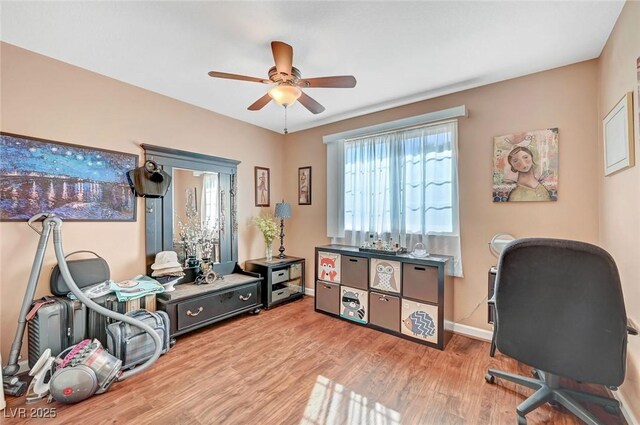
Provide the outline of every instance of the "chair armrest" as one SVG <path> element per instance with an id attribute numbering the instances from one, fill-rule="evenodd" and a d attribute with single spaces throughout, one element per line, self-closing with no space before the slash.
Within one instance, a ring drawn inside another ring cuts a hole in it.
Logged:
<path id="1" fill-rule="evenodd" d="M 638 335 L 638 331 L 634 326 L 629 323 L 629 319 L 627 322 L 627 330 L 628 334 L 633 335 Z"/>

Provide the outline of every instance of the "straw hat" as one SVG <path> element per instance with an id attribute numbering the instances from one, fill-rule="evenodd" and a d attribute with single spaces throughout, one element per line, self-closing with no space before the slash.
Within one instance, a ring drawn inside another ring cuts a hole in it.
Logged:
<path id="1" fill-rule="evenodd" d="M 178 261 L 178 257 L 176 251 L 163 251 L 156 254 L 155 261 L 151 266 L 151 270 L 161 270 L 171 268 L 177 268 L 182 266 Z"/>

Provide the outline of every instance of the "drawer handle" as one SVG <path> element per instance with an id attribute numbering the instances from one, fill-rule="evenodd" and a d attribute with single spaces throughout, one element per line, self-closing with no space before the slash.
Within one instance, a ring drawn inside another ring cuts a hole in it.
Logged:
<path id="1" fill-rule="evenodd" d="M 379 297 L 380 302 L 381 301 L 387 302 L 390 300 L 385 297 Z"/>
<path id="2" fill-rule="evenodd" d="M 349 259 L 350 262 L 358 262 L 358 260 L 356 259 Z"/>
<path id="3" fill-rule="evenodd" d="M 421 271 L 425 271 L 427 270 L 423 267 L 414 267 L 415 270 Z"/>
<path id="4" fill-rule="evenodd" d="M 186 313 L 187 316 L 195 317 L 199 315 L 203 310 L 203 306 L 199 307 L 199 308 L 196 313 L 191 312 L 191 310 L 188 310 Z"/>
<path id="5" fill-rule="evenodd" d="M 325 288 L 328 289 L 332 289 L 332 287 L 328 285 L 324 285 Z"/>
<path id="6" fill-rule="evenodd" d="M 282 292 L 277 292 L 276 295 L 279 295 L 277 296 L 282 295 L 284 294 L 284 291 L 280 291 Z"/>
<path id="7" fill-rule="evenodd" d="M 241 295 L 239 295 L 239 299 L 243 301 L 245 301 L 249 300 L 252 295 L 252 293 L 248 293 L 246 297 L 244 297 Z"/>
<path id="8" fill-rule="evenodd" d="M 278 273 L 278 276 L 283 276 L 284 274 L 284 272 L 280 272 L 282 273 Z"/>

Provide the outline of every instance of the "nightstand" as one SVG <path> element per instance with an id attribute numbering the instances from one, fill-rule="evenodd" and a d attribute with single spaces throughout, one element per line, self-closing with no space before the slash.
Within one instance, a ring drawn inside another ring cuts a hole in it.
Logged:
<path id="1" fill-rule="evenodd" d="M 268 261 L 264 258 L 245 261 L 245 270 L 258 274 L 263 277 L 262 304 L 267 308 L 303 297 L 305 292 L 305 259 L 296 257 L 287 256 L 283 258 L 274 257 L 272 261 Z"/>

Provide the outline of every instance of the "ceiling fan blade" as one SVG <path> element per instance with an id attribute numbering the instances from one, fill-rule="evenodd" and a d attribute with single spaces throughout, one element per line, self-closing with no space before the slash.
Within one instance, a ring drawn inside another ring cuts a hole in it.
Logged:
<path id="1" fill-rule="evenodd" d="M 304 107 L 314 114 L 318 114 L 324 111 L 326 109 L 315 100 L 309 96 L 302 92 L 298 100 Z"/>
<path id="2" fill-rule="evenodd" d="M 274 59 L 275 63 L 278 73 L 282 75 L 286 75 L 290 76 L 292 72 L 293 48 L 289 45 L 285 43 L 278 41 L 273 41 L 271 44 Z"/>
<path id="3" fill-rule="evenodd" d="M 302 87 L 317 88 L 351 88 L 355 87 L 357 82 L 354 76 L 332 76 L 330 77 L 320 77 L 316 78 L 302 79 L 298 81 L 297 85 Z"/>
<path id="4" fill-rule="evenodd" d="M 267 93 L 252 104 L 246 109 L 253 111 L 256 111 L 261 109 L 271 101 L 272 99 L 269 94 L 270 93 Z"/>
<path id="5" fill-rule="evenodd" d="M 212 77 L 228 79 L 245 81 L 263 83 L 270 83 L 271 81 L 254 77 L 247 76 L 227 73 L 214 71 L 211 71 L 207 74 Z"/>

